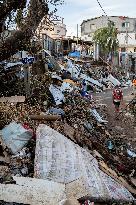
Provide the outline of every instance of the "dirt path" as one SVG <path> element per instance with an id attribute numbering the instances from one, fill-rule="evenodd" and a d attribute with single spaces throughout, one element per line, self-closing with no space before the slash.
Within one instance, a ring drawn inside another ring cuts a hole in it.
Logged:
<path id="1" fill-rule="evenodd" d="M 112 91 L 107 91 L 105 92 L 94 95 L 94 97 L 98 102 L 99 103 L 106 104 L 107 106 L 108 107 L 104 110 L 106 111 L 102 113 L 105 118 L 107 118 L 108 121 L 107 128 L 113 137 L 121 139 L 124 139 L 122 140 L 128 143 L 126 144 L 131 144 L 132 148 L 136 150 L 136 122 L 135 124 L 130 116 L 126 116 L 126 111 L 122 116 L 121 114 L 118 120 L 116 120 L 116 115 L 112 101 Z M 131 88 L 126 88 L 128 89 L 123 89 L 124 99 L 124 101 L 122 105 L 121 104 L 121 109 L 122 109 L 132 100 L 134 96 L 130 94 L 132 92 Z"/>

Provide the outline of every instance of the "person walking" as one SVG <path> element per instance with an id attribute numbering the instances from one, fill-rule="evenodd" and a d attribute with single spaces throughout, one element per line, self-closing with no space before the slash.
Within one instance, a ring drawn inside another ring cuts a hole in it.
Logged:
<path id="1" fill-rule="evenodd" d="M 123 93 L 120 87 L 118 85 L 116 86 L 115 87 L 112 94 L 113 102 L 113 103 L 115 107 L 115 111 L 118 112 L 119 112 L 120 104 L 122 100 L 123 102 Z"/>
<path id="2" fill-rule="evenodd" d="M 136 77 L 133 77 L 132 83 L 133 89 L 133 93 L 131 94 L 136 95 Z"/>

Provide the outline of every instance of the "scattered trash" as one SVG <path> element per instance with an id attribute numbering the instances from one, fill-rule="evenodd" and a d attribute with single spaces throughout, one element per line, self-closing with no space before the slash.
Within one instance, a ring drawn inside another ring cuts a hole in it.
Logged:
<path id="1" fill-rule="evenodd" d="M 46 115 L 32 115 L 28 117 L 32 120 L 39 120 L 42 121 L 40 120 L 52 121 L 61 120 L 61 116 L 55 115 L 48 115 L 44 114 Z"/>
<path id="2" fill-rule="evenodd" d="M 51 84 L 49 88 L 50 91 L 53 96 L 54 100 L 57 106 L 58 105 L 59 105 L 63 103 L 64 101 L 64 96 L 63 91 L 61 87 L 61 86 L 54 84 L 55 85 Z"/>
<path id="3" fill-rule="evenodd" d="M 120 86 L 121 84 L 119 81 L 110 74 L 111 75 L 108 75 L 107 81 L 110 81 L 115 87 L 116 85 Z"/>
<path id="4" fill-rule="evenodd" d="M 85 121 L 84 126 L 90 133 L 93 129 L 93 127 L 91 123 L 86 122 Z"/>
<path id="5" fill-rule="evenodd" d="M 128 149 L 125 141 L 127 137 L 124 126 L 117 124 L 113 127 L 108 117 L 108 106 L 102 103 L 97 97 L 95 93 L 102 92 L 106 97 L 106 92 L 117 84 L 122 85 L 125 81 L 128 85 L 127 80 L 123 81 L 118 75 L 108 73 L 103 66 L 94 65 L 83 60 L 69 59 L 65 61 L 61 60 L 57 62 L 54 60 L 48 61 L 48 69 L 45 74 L 30 75 L 30 81 L 31 87 L 30 96 L 25 97 L 24 86 L 24 82 L 21 78 L 16 79 L 12 89 L 8 89 L 5 85 L 1 96 L 5 96 L 0 99 L 0 128 L 2 131 L 1 136 L 3 143 L 0 142 L 0 167 L 8 168 L 10 172 L 9 176 L 48 178 L 54 181 L 69 182 L 80 179 L 81 173 L 86 173 L 89 169 L 89 174 L 85 180 L 85 184 L 87 184 L 90 193 L 99 198 L 101 190 L 104 194 L 108 193 L 110 197 L 115 199 L 120 198 L 132 198 L 129 192 L 125 189 L 117 185 L 115 181 L 127 188 L 134 195 L 134 191 L 128 183 L 130 181 L 129 177 L 133 178 L 133 183 L 135 178 L 135 152 Z M 133 109 L 129 107 L 126 114 L 123 115 L 125 120 L 134 123 L 134 116 L 131 112 L 135 110 L 135 105 L 133 105 Z M 3 183 L 2 172 L 0 168 L 0 181 Z M 36 134 L 37 126 L 43 127 Z M 122 174 L 124 178 L 117 177 L 116 173 Z M 65 71 L 70 73 L 69 77 L 64 76 Z M 7 180 L 6 184 L 12 182 L 12 180 Z M 101 172 L 100 167 L 106 174 Z M 91 180 L 89 176 L 92 176 L 92 182 Z M 59 161 L 61 158 L 61 164 Z"/>
<path id="6" fill-rule="evenodd" d="M 102 118 L 96 110 L 97 109 L 92 109 L 90 110 L 92 114 L 99 123 L 108 123 L 108 121 L 102 119 Z"/>
<path id="7" fill-rule="evenodd" d="M 113 141 L 109 140 L 106 141 L 106 146 L 107 146 L 109 150 L 113 150 L 115 147 L 115 145 Z"/>
<path id="8" fill-rule="evenodd" d="M 48 112 L 51 114 L 55 115 L 59 114 L 57 115 L 61 115 L 64 116 L 65 114 L 65 112 L 60 108 L 50 108 Z"/>
<path id="9" fill-rule="evenodd" d="M 32 137 L 32 133 L 24 128 L 21 124 L 17 124 L 16 122 L 13 122 L 11 123 L 4 128 L 3 127 L 2 134 L 2 138 L 7 147 L 10 149 L 13 154 L 15 154 L 23 148 Z"/>
<path id="10" fill-rule="evenodd" d="M 131 151 L 132 150 L 127 149 L 127 152 L 129 156 L 135 158 L 136 157 L 136 153 Z"/>

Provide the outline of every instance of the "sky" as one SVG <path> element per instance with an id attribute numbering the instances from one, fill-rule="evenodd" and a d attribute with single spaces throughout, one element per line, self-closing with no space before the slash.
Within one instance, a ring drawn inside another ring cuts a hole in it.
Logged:
<path id="1" fill-rule="evenodd" d="M 91 18 L 100 16 L 104 14 L 102 10 L 97 2 L 97 0 L 65 0 L 65 2 L 63 5 L 59 6 L 58 5 L 58 9 L 57 14 L 62 17 L 64 17 L 64 23 L 66 24 L 67 28 L 67 36 L 76 36 L 77 34 L 77 24 L 79 24 L 79 37 L 80 35 L 80 26 L 83 20 L 86 20 Z M 123 16 L 136 17 L 136 0 L 99 0 L 103 8 L 108 16 Z"/>

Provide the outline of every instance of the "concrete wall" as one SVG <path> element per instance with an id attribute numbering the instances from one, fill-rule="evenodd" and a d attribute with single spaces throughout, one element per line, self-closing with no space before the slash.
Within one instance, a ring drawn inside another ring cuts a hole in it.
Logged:
<path id="1" fill-rule="evenodd" d="M 54 27 L 54 31 L 52 31 L 52 37 L 56 39 L 57 38 L 61 38 L 65 36 L 66 36 L 66 25 L 62 23 L 57 23 Z"/>
<path id="2" fill-rule="evenodd" d="M 108 19 L 114 22 L 116 29 L 117 27 L 119 32 L 124 32 L 124 33 L 126 32 L 126 28 L 124 27 L 122 27 L 122 23 L 127 22 L 129 22 L 130 23 L 128 29 L 127 27 L 128 32 L 130 32 L 134 33 L 136 30 L 136 18 L 125 18 L 125 20 L 123 20 L 119 17 L 118 16 L 114 17 L 101 16 L 101 17 L 96 18 L 84 21 L 83 22 L 81 25 L 82 32 L 82 36 L 87 34 L 87 35 L 91 33 L 94 33 L 97 29 L 105 27 L 107 27 L 109 21 L 108 20 Z"/>
<path id="3" fill-rule="evenodd" d="M 16 179 L 17 184 L 15 185 L 10 184 L 8 185 L 1 184 L 0 187 L 0 200 L 3 200 L 7 202 L 12 202 L 28 204 L 33 205 L 47 205 L 45 204 L 52 205 L 59 205 L 59 204 L 61 201 L 66 199 L 65 190 L 65 185 L 57 183 L 50 181 L 40 179 L 28 178 L 18 177 L 14 177 L 15 181 Z"/>
<path id="4" fill-rule="evenodd" d="M 45 20 L 44 22 L 44 18 L 43 20 L 37 29 L 37 33 L 38 35 L 39 33 L 42 38 L 42 34 L 46 34 L 48 36 L 53 39 L 61 38 L 65 36 L 66 36 L 66 31 L 67 33 L 66 26 L 64 23 L 56 22 L 50 26 L 49 25 L 49 29 L 47 26 Z"/>
<path id="5" fill-rule="evenodd" d="M 136 18 L 126 18 L 123 20 L 119 17 L 109 17 L 109 20 L 113 21 L 115 25 L 115 26 L 118 30 L 119 34 L 118 33 L 119 46 L 122 47 L 126 47 L 131 48 L 130 51 L 133 52 L 134 52 L 134 48 L 136 47 Z M 81 26 L 81 35 L 83 40 L 86 41 L 92 41 L 94 33 L 96 30 L 102 28 L 107 27 L 108 23 L 108 17 L 104 16 L 103 16 L 96 18 L 85 21 L 84 20 Z M 129 22 L 129 26 L 128 28 L 122 27 L 122 23 L 126 23 L 124 22 Z M 126 29 L 128 33 L 128 43 L 126 43 Z"/>

